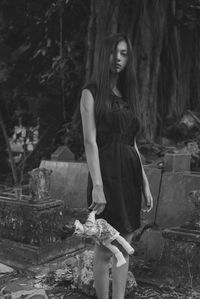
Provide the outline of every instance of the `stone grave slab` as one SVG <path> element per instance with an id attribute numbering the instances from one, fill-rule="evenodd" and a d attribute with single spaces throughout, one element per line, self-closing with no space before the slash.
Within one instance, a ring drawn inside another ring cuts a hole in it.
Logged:
<path id="1" fill-rule="evenodd" d="M 50 190 L 51 196 L 60 200 L 64 203 L 64 207 L 71 208 L 87 208 L 87 191 L 88 169 L 86 163 L 74 162 L 65 162 L 46 160 L 42 160 L 40 166 L 48 169 L 52 170 L 51 179 L 51 185 Z"/>
<path id="2" fill-rule="evenodd" d="M 189 172 L 186 176 L 184 172 L 177 173 L 171 172 L 163 172 L 163 178 L 161 188 L 159 201 L 158 205 L 156 221 L 157 225 L 161 228 L 166 228 L 168 227 L 181 225 L 187 221 L 190 216 L 193 209 L 192 204 L 188 200 L 186 196 L 186 187 L 191 179 Z"/>
<path id="3" fill-rule="evenodd" d="M 5 198 L 0 196 L 0 249 L 1 247 L 0 256 L 0 260 L 3 264 L 4 261 L 10 262 L 9 261 L 25 264 L 32 264 L 36 265 L 60 256 L 67 254 L 85 247 L 85 241 L 75 236 L 72 236 L 64 240 L 61 239 L 60 229 L 63 224 L 63 202 L 59 200 L 55 200 L 51 199 L 45 202 L 38 202 L 34 203 L 23 200 L 17 200 Z"/>
<path id="4" fill-rule="evenodd" d="M 65 162 L 69 161 L 73 161 L 75 160 L 74 155 L 66 145 L 62 145 L 64 146 L 59 146 L 56 150 L 56 151 L 52 153 L 51 158 L 51 160 L 56 161 L 65 161 Z"/>
<path id="5" fill-rule="evenodd" d="M 190 171 L 191 167 L 191 154 L 189 153 L 166 153 L 164 157 L 164 167 L 165 171 L 180 172 L 186 171 Z"/>

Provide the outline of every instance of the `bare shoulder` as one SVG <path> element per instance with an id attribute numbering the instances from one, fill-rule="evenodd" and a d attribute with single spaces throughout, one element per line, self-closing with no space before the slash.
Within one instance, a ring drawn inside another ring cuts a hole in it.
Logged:
<path id="1" fill-rule="evenodd" d="M 81 101 L 81 109 L 87 110 L 91 110 L 93 108 L 94 104 L 94 99 L 92 94 L 90 90 L 85 88 L 85 89 L 82 90 Z"/>

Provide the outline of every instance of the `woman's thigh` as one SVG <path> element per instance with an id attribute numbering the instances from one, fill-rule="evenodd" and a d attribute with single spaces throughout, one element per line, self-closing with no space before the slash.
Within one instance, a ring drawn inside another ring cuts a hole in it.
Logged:
<path id="1" fill-rule="evenodd" d="M 109 261 L 112 255 L 111 251 L 107 248 L 104 246 L 100 244 L 95 243 L 94 254 L 96 258 L 100 258 L 100 259 Z"/>

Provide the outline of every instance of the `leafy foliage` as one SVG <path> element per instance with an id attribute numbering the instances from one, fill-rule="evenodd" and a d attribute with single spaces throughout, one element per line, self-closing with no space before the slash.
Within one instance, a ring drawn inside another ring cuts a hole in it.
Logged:
<path id="1" fill-rule="evenodd" d="M 39 117 L 40 127 L 40 137 L 53 122 L 58 127 L 64 122 L 70 122 L 79 100 L 81 86 L 84 80 L 86 51 L 85 40 L 90 9 L 90 1 L 86 0 L 44 0 L 39 2 L 32 0 L 2 0 L 0 3 L 1 8 L 0 19 L 0 83 L 1 87 L 0 96 L 0 107 L 9 136 L 11 136 L 14 126 L 19 125 L 19 119 L 22 119 L 22 125 L 30 127 L 36 125 Z M 49 141 L 53 141 L 53 136 Z"/>
<path id="2" fill-rule="evenodd" d="M 1 42 L 4 48 L 4 53 L 0 53 L 0 82 L 3 83 L 3 91 L 1 96 L 4 100 L 4 107 L 1 107 L 8 113 L 12 119 L 15 118 L 11 111 L 20 110 L 22 114 L 24 112 L 32 114 L 32 119 L 35 119 L 38 115 L 42 117 L 61 118 L 63 106 L 61 100 L 62 93 L 61 84 L 61 74 L 63 71 L 64 77 L 64 98 L 67 115 L 69 121 L 77 103 L 78 91 L 83 81 L 84 76 L 85 50 L 85 38 L 89 13 L 89 1 L 82 1 L 78 0 L 74 1 L 58 0 L 54 1 L 46 0 L 40 2 L 36 2 L 32 0 L 8 0 L 1 3 L 3 13 L 1 18 L 2 24 L 0 32 Z M 80 22 L 76 22 L 79 18 Z"/>
<path id="3" fill-rule="evenodd" d="M 179 87 L 180 74 L 188 73 L 188 68 L 183 69 L 181 51 L 180 26 L 199 33 L 200 15 L 200 0 L 184 0 L 164 1 L 167 10 L 170 2 L 171 11 L 167 15 L 167 20 L 165 24 L 165 35 L 162 41 L 162 52 L 154 57 L 152 55 L 158 47 L 158 34 L 163 13 L 158 9 L 161 1 L 116 1 L 107 2 L 93 1 L 93 5 L 101 6 L 101 17 L 95 15 L 96 11 L 90 12 L 90 0 L 44 0 L 39 2 L 34 0 L 1 0 L 0 25 L 0 108 L 4 117 L 9 136 L 14 126 L 18 123 L 19 117 L 22 117 L 22 124 L 26 126 L 35 126 L 39 117 L 41 134 L 52 122 L 60 127 L 65 122 L 64 140 L 78 157 L 83 150 L 82 138 L 80 127 L 73 123 L 72 118 L 79 100 L 81 87 L 85 78 L 86 50 L 86 37 L 89 18 L 91 22 L 91 38 L 89 46 L 91 62 L 94 58 L 95 42 L 100 39 L 97 37 L 105 34 L 103 23 L 111 27 L 129 34 L 133 41 L 137 63 L 141 61 L 141 65 L 138 69 L 138 76 L 143 83 L 147 73 L 145 68 L 142 73 L 143 66 L 148 62 L 151 70 L 147 93 L 147 102 L 155 85 L 155 72 L 158 68 L 154 70 L 156 59 L 158 65 L 159 55 L 161 64 L 157 101 L 158 105 L 152 113 L 155 120 L 155 114 L 159 114 L 160 122 L 164 119 L 170 109 L 174 108 L 176 115 L 181 114 L 185 103 L 182 99 L 185 92 L 182 87 L 187 84 L 185 78 Z M 146 45 L 145 49 L 138 42 L 138 37 L 142 28 L 142 22 L 146 27 L 144 31 L 146 34 L 148 27 L 152 31 L 147 39 L 141 34 L 141 44 Z M 106 13 L 108 6 L 110 12 L 116 11 L 112 23 L 108 16 L 106 20 L 101 19 Z M 151 20 L 150 27 L 145 25 L 147 21 L 146 17 L 140 18 L 145 14 L 149 18 L 153 11 L 156 16 Z M 193 79 L 194 89 L 198 99 L 199 91 L 197 84 L 197 79 Z M 149 131 L 156 122 L 150 120 L 148 124 Z M 189 58 L 189 46 L 186 55 L 190 63 L 194 57 Z M 151 39 L 156 42 L 151 49 Z M 144 50 L 151 54 L 147 58 Z M 179 101 L 175 101 L 174 97 L 179 97 Z M 178 96 L 181 89 L 184 91 Z M 157 92 L 153 97 L 152 104 Z"/>
<path id="4" fill-rule="evenodd" d="M 191 29 L 195 27 L 196 26 L 200 27 L 200 0 L 177 0 L 177 18 L 178 22 L 183 24 L 186 26 L 190 27 Z"/>

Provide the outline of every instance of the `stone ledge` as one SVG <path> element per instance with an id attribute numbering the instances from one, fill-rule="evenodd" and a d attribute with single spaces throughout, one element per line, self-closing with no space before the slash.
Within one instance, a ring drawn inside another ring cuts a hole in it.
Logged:
<path id="1" fill-rule="evenodd" d="M 27 244 L 35 246 L 45 246 L 46 244 L 53 243 L 59 241 L 59 236 L 58 232 L 63 220 L 63 205 L 62 201 L 57 200 L 43 203 L 43 202 L 36 204 L 31 204 L 21 201 L 7 200 L 0 198 L 0 239 L 8 239 L 12 241 L 19 242 L 23 244 Z"/>
<path id="2" fill-rule="evenodd" d="M 38 211 L 47 209 L 57 207 L 59 207 L 63 205 L 63 203 L 61 200 L 51 199 L 47 201 L 41 202 L 34 202 L 22 200 L 20 201 L 7 198 L 2 198 L 1 193 L 0 195 L 0 202 L 8 205 L 10 204 L 17 207 L 19 206 L 23 207 L 30 208 L 35 211 L 35 210 Z"/>
<path id="3" fill-rule="evenodd" d="M 166 153 L 164 159 L 164 165 L 165 171 L 179 172 L 188 171 L 190 170 L 191 158 L 191 154 L 187 153 Z"/>
<path id="4" fill-rule="evenodd" d="M 166 274 L 173 279 L 179 281 L 180 285 L 187 285 L 191 286 L 191 278 L 192 280 L 192 286 L 199 286 L 200 282 L 200 257 L 199 236 L 199 232 L 193 233 L 188 231 L 188 233 L 176 228 L 172 228 L 163 230 L 163 236 L 165 240 L 164 243 L 164 247 L 161 260 L 159 265 L 167 267 L 168 271 L 166 269 Z"/>
<path id="5" fill-rule="evenodd" d="M 29 245 L 30 244 L 25 244 L 5 239 L 0 239 L 0 262 L 10 265 L 16 264 L 19 266 L 27 266 L 26 267 L 33 265 L 38 265 L 52 260 L 59 257 L 70 254 L 79 250 L 85 248 L 85 240 L 75 236 L 71 236 L 65 240 L 56 242 L 42 247 Z"/>

